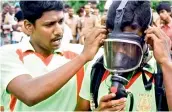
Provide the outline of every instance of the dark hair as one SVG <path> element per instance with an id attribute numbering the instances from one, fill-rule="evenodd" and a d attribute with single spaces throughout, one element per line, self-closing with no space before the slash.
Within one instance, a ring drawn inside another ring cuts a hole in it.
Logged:
<path id="1" fill-rule="evenodd" d="M 77 12 L 77 14 L 82 13 L 84 12 L 84 8 L 80 8 Z"/>
<path id="2" fill-rule="evenodd" d="M 5 3 L 2 5 L 2 9 L 3 8 L 7 6 L 11 6 L 7 3 Z"/>
<path id="3" fill-rule="evenodd" d="M 67 4 L 64 4 L 64 8 L 70 8 L 71 6 Z"/>
<path id="4" fill-rule="evenodd" d="M 148 1 L 128 1 L 126 5 L 125 10 L 121 24 L 121 28 L 120 28 L 123 32 L 124 28 L 124 27 L 129 26 L 137 28 L 141 28 L 141 29 L 143 33 L 146 28 L 147 28 L 150 21 L 151 15 L 150 2 Z M 114 21 L 116 14 L 116 10 L 121 2 L 122 1 L 114 1 L 110 7 L 108 12 L 106 24 L 106 27 L 112 29 L 114 28 Z"/>
<path id="5" fill-rule="evenodd" d="M 68 9 L 73 9 L 73 7 L 69 6 Z"/>
<path id="6" fill-rule="evenodd" d="M 171 6 L 169 2 L 167 1 L 162 1 L 164 2 L 160 2 L 158 6 L 157 5 L 156 10 L 158 13 L 159 14 L 161 10 L 166 10 L 167 12 L 171 12 Z"/>
<path id="7" fill-rule="evenodd" d="M 35 24 L 35 21 L 40 18 L 42 18 L 40 17 L 44 14 L 42 13 L 53 10 L 59 11 L 63 11 L 63 2 L 61 1 L 20 1 L 20 6 L 24 16 L 24 19 L 26 19 L 33 24 Z"/>
<path id="8" fill-rule="evenodd" d="M 18 11 L 15 15 L 15 17 L 17 20 L 19 22 L 25 19 L 24 18 L 22 11 Z"/>

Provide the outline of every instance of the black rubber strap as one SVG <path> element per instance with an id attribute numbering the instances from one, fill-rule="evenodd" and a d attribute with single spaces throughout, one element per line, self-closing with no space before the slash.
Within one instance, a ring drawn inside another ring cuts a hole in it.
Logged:
<path id="1" fill-rule="evenodd" d="M 148 91 L 152 89 L 152 88 L 153 74 L 149 80 L 147 80 L 144 70 L 142 68 L 141 73 L 142 71 L 142 77 L 145 89 L 146 90 Z"/>
<path id="2" fill-rule="evenodd" d="M 132 93 L 131 92 L 127 92 L 130 97 L 130 105 L 129 110 L 130 112 L 133 111 L 134 101 L 134 97 Z"/>

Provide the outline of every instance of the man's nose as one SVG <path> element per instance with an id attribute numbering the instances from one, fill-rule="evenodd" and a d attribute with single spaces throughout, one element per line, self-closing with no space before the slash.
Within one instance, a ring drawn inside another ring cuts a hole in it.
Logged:
<path id="1" fill-rule="evenodd" d="M 60 24 L 57 23 L 54 30 L 54 35 L 57 35 L 62 36 L 63 34 L 63 26 L 64 25 Z"/>

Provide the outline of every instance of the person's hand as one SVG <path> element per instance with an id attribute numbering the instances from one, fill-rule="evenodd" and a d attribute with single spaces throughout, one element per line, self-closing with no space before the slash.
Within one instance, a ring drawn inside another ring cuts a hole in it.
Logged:
<path id="1" fill-rule="evenodd" d="M 124 110 L 126 103 L 126 98 L 122 98 L 117 100 L 112 100 L 112 97 L 113 99 L 116 95 L 113 93 L 106 95 L 101 98 L 99 104 L 98 108 L 96 108 L 96 111 L 124 111 Z"/>
<path id="2" fill-rule="evenodd" d="M 169 37 L 159 28 L 154 26 L 152 28 L 151 26 L 144 32 L 146 33 L 145 40 L 148 44 L 150 44 L 153 49 L 153 53 L 155 58 L 159 64 L 161 64 L 165 63 L 169 61 L 171 61 L 170 53 L 171 45 L 171 41 Z"/>
<path id="3" fill-rule="evenodd" d="M 99 48 L 103 43 L 103 39 L 107 38 L 106 37 L 106 34 L 107 32 L 105 28 L 106 27 L 100 27 L 102 28 L 98 27 L 100 28 L 94 27 L 96 28 L 90 29 L 89 28 L 88 32 L 85 32 L 88 34 L 84 34 L 85 39 L 84 44 L 84 48 L 82 54 L 83 55 L 84 55 L 87 61 L 89 61 L 93 59 Z"/>

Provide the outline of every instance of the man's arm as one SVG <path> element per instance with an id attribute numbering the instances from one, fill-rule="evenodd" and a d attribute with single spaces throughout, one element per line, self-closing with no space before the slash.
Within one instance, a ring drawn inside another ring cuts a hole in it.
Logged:
<path id="1" fill-rule="evenodd" d="M 166 61 L 168 62 L 165 62 L 161 64 L 160 64 L 162 68 L 163 75 L 163 79 L 166 93 L 168 105 L 169 110 L 171 111 L 172 109 L 172 85 L 171 87 L 172 83 L 172 62 L 170 61 Z"/>
<path id="2" fill-rule="evenodd" d="M 145 41 L 152 46 L 153 50 L 154 56 L 157 62 L 161 65 L 163 74 L 163 80 L 165 88 L 169 110 L 172 110 L 172 80 L 171 82 L 172 76 L 172 63 L 170 53 L 171 45 L 171 41 L 170 39 L 160 28 L 156 27 L 150 27 L 149 29 L 145 31 L 146 35 Z"/>
<path id="3" fill-rule="evenodd" d="M 96 27 L 93 31 L 86 35 L 88 37 L 85 44 L 83 52 L 78 56 L 69 62 L 53 71 L 42 76 L 36 78 L 32 78 L 31 75 L 27 74 L 21 74 L 21 75 L 16 77 L 8 83 L 7 90 L 16 97 L 27 105 L 30 106 L 32 106 L 46 99 L 52 95 L 67 83 L 86 62 L 92 59 L 98 50 L 101 44 L 101 40 L 105 38 L 105 36 L 106 30 L 102 28 L 96 29 Z"/>
<path id="4" fill-rule="evenodd" d="M 81 35 L 81 29 L 82 28 L 81 24 L 82 26 L 81 22 L 81 18 L 79 18 L 77 24 L 77 31 L 80 37 Z"/>

